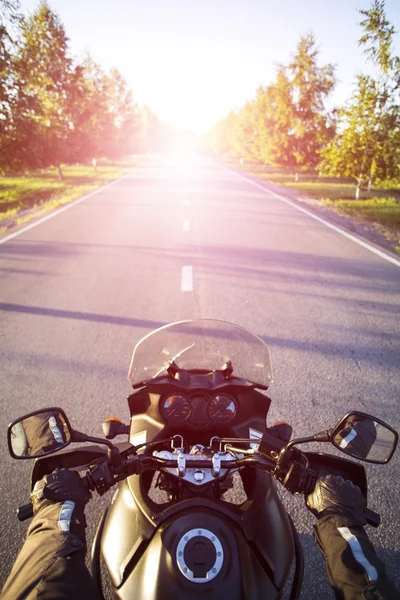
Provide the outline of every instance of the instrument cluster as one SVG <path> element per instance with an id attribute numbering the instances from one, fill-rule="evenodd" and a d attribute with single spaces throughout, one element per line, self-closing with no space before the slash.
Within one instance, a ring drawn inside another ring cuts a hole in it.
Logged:
<path id="1" fill-rule="evenodd" d="M 201 429 L 213 425 L 227 425 L 234 419 L 238 412 L 237 400 L 230 395 L 225 393 L 221 393 L 211 396 L 204 394 L 185 395 L 180 393 L 173 393 L 165 396 L 160 399 L 159 409 L 162 416 L 169 425 L 173 425 L 184 424 L 194 429 Z"/>

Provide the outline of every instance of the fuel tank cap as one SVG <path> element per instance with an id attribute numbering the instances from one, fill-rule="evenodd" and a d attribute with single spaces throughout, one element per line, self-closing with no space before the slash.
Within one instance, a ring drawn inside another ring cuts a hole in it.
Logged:
<path id="1" fill-rule="evenodd" d="M 221 543 L 217 536 L 211 531 L 206 529 L 198 528 L 186 532 L 181 538 L 178 544 L 176 554 L 176 560 L 180 571 L 185 578 L 194 583 L 206 583 L 215 578 L 222 569 L 224 558 L 223 548 Z"/>

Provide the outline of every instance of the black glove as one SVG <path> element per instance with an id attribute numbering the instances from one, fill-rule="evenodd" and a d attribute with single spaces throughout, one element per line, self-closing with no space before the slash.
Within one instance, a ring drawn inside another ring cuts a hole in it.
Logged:
<path id="1" fill-rule="evenodd" d="M 50 503 L 54 503 L 63 502 L 67 500 L 73 501 L 77 505 L 83 510 L 86 503 L 91 499 L 91 494 L 89 490 L 85 489 L 77 472 L 64 469 L 56 470 L 52 473 L 44 476 L 41 480 L 36 482 L 33 490 L 30 495 L 35 515 L 41 507 Z"/>
<path id="2" fill-rule="evenodd" d="M 322 472 L 313 492 L 306 497 L 306 505 L 317 518 L 321 518 L 328 515 L 341 515 L 349 518 L 353 526 L 364 526 L 367 522 L 365 517 L 366 501 L 359 487 L 355 485 L 349 480 L 344 480 L 343 477 L 327 474 Z"/>

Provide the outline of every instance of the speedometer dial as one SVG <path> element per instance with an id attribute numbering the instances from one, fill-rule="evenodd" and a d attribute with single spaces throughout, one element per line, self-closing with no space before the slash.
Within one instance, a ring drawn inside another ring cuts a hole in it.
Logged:
<path id="1" fill-rule="evenodd" d="M 180 394 L 171 394 L 162 400 L 161 406 L 162 412 L 166 419 L 169 423 L 174 424 L 180 423 L 186 420 L 190 417 L 192 410 L 191 404 L 189 399 L 185 396 Z"/>
<path id="2" fill-rule="evenodd" d="M 235 416 L 237 412 L 236 404 L 233 398 L 225 394 L 221 394 L 212 398 L 209 402 L 207 408 L 208 417 L 215 423 L 221 424 L 225 424 L 230 422 Z"/>

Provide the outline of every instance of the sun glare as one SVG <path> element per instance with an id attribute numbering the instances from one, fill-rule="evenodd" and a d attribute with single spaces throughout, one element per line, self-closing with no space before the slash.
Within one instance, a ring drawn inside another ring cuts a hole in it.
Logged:
<path id="1" fill-rule="evenodd" d="M 193 154 L 194 150 L 193 145 L 189 140 L 179 140 L 172 143 L 169 154 L 174 162 L 184 165 L 190 165 L 193 161 Z"/>

